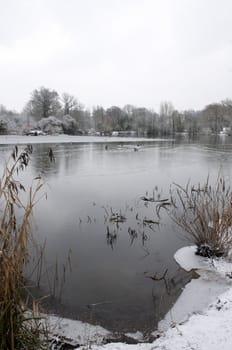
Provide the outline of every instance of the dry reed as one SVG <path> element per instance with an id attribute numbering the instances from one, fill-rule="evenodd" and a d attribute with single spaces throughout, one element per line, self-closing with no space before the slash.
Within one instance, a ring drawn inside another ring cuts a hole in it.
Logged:
<path id="1" fill-rule="evenodd" d="M 223 176 L 219 176 L 214 187 L 209 182 L 209 176 L 204 185 L 192 186 L 188 183 L 186 187 L 184 188 L 176 184 L 171 187 L 171 202 L 172 204 L 169 213 L 174 222 L 185 231 L 197 246 L 197 254 L 209 257 L 227 255 L 232 246 L 232 193 Z"/>
<path id="2" fill-rule="evenodd" d="M 21 182 L 17 178 L 18 173 L 27 168 L 32 152 L 32 146 L 28 145 L 23 151 L 19 152 L 18 147 L 14 147 L 13 152 L 10 158 L 5 164 L 2 175 L 0 179 L 0 349 L 4 350 L 25 349 L 36 349 L 43 348 L 38 329 L 38 317 L 32 317 L 29 318 L 25 316 L 25 305 L 22 301 L 22 293 L 24 285 L 23 276 L 23 269 L 29 257 L 28 252 L 28 243 L 31 231 L 30 228 L 30 219 L 32 215 L 33 208 L 37 200 L 37 195 L 42 186 L 41 178 L 36 179 L 27 191 Z M 26 204 L 21 198 L 24 191 L 27 196 Z M 34 303 L 35 307 L 38 312 L 38 305 Z M 36 326 L 31 326 L 36 323 Z"/>

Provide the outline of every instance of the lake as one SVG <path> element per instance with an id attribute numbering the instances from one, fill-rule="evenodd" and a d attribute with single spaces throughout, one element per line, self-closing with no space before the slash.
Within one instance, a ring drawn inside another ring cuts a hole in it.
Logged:
<path id="1" fill-rule="evenodd" d="M 171 221 L 164 209 L 160 210 L 160 217 L 157 216 L 155 203 L 144 201 L 142 197 L 168 198 L 170 185 L 174 183 L 185 186 L 189 180 L 194 184 L 205 181 L 209 173 L 212 183 L 216 178 L 219 172 L 223 173 L 227 181 L 231 181 L 232 159 L 232 138 L 227 136 L 203 137 L 191 140 L 185 135 L 175 139 L 155 139 L 87 137 L 63 136 L 0 136 L 0 147 L 1 169 L 4 160 L 8 157 L 14 144 L 23 145 L 29 143 L 33 144 L 33 153 L 30 166 L 20 177 L 24 184 L 30 184 L 33 178 L 40 174 L 44 180 L 44 186 L 40 194 L 47 192 L 40 200 L 35 208 L 33 222 L 33 233 L 37 242 L 44 247 L 40 276 L 29 274 L 33 269 L 32 263 L 27 270 L 28 277 L 39 284 L 39 295 L 51 295 L 43 301 L 46 309 L 61 315 L 102 325 L 110 330 L 122 332 L 141 330 L 145 334 L 154 330 L 158 322 L 172 306 L 191 277 L 178 266 L 172 257 L 177 249 L 188 244 L 189 241 L 182 231 Z M 49 147 L 53 150 L 56 162 L 51 162 L 48 157 Z M 37 255 L 32 262 L 36 264 L 39 254 Z"/>

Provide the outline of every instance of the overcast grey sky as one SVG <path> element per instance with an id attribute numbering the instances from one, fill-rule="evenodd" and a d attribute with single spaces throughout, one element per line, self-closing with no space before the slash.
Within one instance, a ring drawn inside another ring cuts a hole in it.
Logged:
<path id="1" fill-rule="evenodd" d="M 75 95 L 88 109 L 99 104 L 106 108 L 115 105 L 122 107 L 126 104 L 151 108 L 159 112 L 160 101 L 171 101 L 177 109 L 200 109 L 209 103 L 232 97 L 232 0 L 0 0 L 0 103 L 11 109 L 21 110 L 30 97 L 30 93 L 36 88 L 43 86 L 54 89 L 59 93 L 66 92 Z"/>

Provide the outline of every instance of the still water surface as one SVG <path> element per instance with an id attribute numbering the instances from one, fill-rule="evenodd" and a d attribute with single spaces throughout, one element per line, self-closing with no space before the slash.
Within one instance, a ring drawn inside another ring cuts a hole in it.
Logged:
<path id="1" fill-rule="evenodd" d="M 229 182 L 231 180 L 232 158 L 232 141 L 231 137 L 217 138 L 207 138 L 191 141 L 186 138 L 155 140 L 78 137 L 39 137 L 1 136 L 0 141 L 0 151 L 1 163 L 7 156 L 15 143 L 22 144 L 33 143 L 34 150 L 30 167 L 24 174 L 23 181 L 30 184 L 33 177 L 42 174 L 48 199 L 42 198 L 35 209 L 34 232 L 37 241 L 42 244 L 46 241 L 40 286 L 41 295 L 54 294 L 54 299 L 48 298 L 46 307 L 52 312 L 102 325 L 109 329 L 123 331 L 133 331 L 140 330 L 144 332 L 154 329 L 157 323 L 169 309 L 181 292 L 182 288 L 191 277 L 174 262 L 173 255 L 177 249 L 189 243 L 182 233 L 170 220 L 163 209 L 160 220 L 157 216 L 154 203 L 147 203 L 140 199 L 146 195 L 150 197 L 159 193 L 162 198 L 168 198 L 169 186 L 174 182 L 184 186 L 189 179 L 192 183 L 204 182 L 208 174 L 213 182 L 220 170 Z M 112 213 L 119 213 L 127 219 L 118 223 L 110 220 Z M 53 150 L 56 163 L 50 162 L 47 155 L 50 146 Z M 143 219 L 159 221 L 160 224 L 144 225 Z M 162 277 L 167 269 L 165 280 L 153 281 L 150 276 Z M 34 274 L 33 279 L 38 280 Z"/>

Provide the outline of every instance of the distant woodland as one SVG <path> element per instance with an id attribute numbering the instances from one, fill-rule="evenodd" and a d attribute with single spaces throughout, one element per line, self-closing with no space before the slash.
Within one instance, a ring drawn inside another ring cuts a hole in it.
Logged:
<path id="1" fill-rule="evenodd" d="M 214 102 L 208 105 L 202 110 L 192 110 L 178 111 L 170 101 L 164 101 L 160 103 L 160 108 L 157 113 L 153 110 L 128 104 L 121 108 L 117 106 L 112 106 L 106 109 L 101 106 L 96 106 L 91 111 L 87 109 L 80 103 L 76 97 L 67 93 L 60 95 L 54 90 L 45 87 L 41 87 L 33 90 L 27 103 L 21 112 L 18 112 L 7 109 L 4 105 L 0 104 L 0 134 L 26 134 L 30 129 L 40 130 L 47 134 L 58 134 L 62 133 L 74 135 L 110 135 L 114 134 L 155 137 L 156 136 L 167 136 L 176 133 L 181 133 L 185 132 L 191 134 L 205 133 L 206 134 L 217 134 L 226 129 L 229 133 L 232 127 L 232 99 L 226 99 L 220 102 Z"/>

